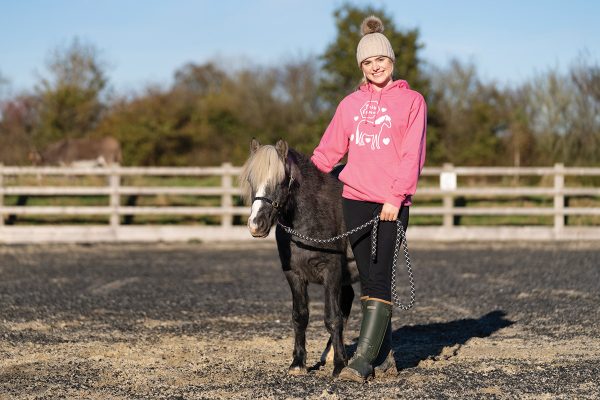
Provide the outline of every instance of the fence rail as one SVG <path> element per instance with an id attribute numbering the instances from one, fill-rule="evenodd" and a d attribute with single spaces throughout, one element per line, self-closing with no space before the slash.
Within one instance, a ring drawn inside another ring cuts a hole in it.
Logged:
<path id="1" fill-rule="evenodd" d="M 105 168 L 33 167 L 0 166 L 0 243 L 58 242 L 212 240 L 242 240 L 251 238 L 244 226 L 234 225 L 234 217 L 249 215 L 249 208 L 235 205 L 235 197 L 241 194 L 234 181 L 241 168 L 225 163 L 218 167 L 128 167 L 114 166 Z M 565 176 L 600 177 L 600 168 L 568 168 L 560 164 L 550 167 L 505 168 L 501 167 L 457 167 L 447 164 L 440 168 L 425 168 L 422 175 L 426 177 L 438 177 L 439 187 L 420 187 L 410 214 L 417 216 L 442 216 L 442 225 L 426 226 L 410 226 L 408 238 L 431 240 L 600 240 L 600 225 L 583 226 L 566 226 L 565 217 L 577 215 L 593 217 L 600 216 L 600 207 L 568 207 L 566 199 L 575 196 L 587 196 L 600 199 L 600 187 L 569 187 L 565 185 Z M 462 216 L 553 216 L 553 226 L 465 226 L 456 224 L 456 218 Z M 219 226 L 137 225 L 122 224 L 123 217 L 135 215 L 219 216 L 221 221 Z M 77 196 L 104 196 L 109 199 L 105 206 L 66 206 L 6 205 L 6 196 L 31 197 Z M 205 196 L 220 197 L 220 206 L 145 206 L 123 205 L 125 196 L 157 196 Z M 220 178 L 220 185 L 211 187 L 161 186 L 146 186 L 124 185 L 123 178 L 144 176 L 167 177 L 202 177 L 215 176 Z M 469 196 L 486 198 L 541 197 L 552 199 L 552 207 L 479 207 L 457 206 L 456 199 Z M 47 216 L 106 216 L 110 222 L 105 225 L 58 225 L 6 224 L 7 219 L 26 215 Z M 511 186 L 459 187 L 457 178 L 465 176 L 478 177 L 508 177 L 516 179 L 534 176 L 551 178 L 552 186 Z M 42 184 L 45 177 L 91 176 L 104 178 L 107 184 L 96 186 L 46 186 Z M 37 176 L 38 185 L 20 185 L 15 183 L 22 176 Z M 420 198 L 441 198 L 441 206 L 419 206 Z"/>

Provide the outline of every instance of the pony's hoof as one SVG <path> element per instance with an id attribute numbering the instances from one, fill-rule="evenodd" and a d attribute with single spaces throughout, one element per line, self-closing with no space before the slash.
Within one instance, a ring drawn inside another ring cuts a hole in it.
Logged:
<path id="1" fill-rule="evenodd" d="M 332 375 L 333 378 L 336 379 L 338 378 L 341 372 L 345 367 L 345 365 L 341 365 L 343 366 L 335 367 L 334 368 Z"/>
<path id="2" fill-rule="evenodd" d="M 288 369 L 288 375 L 295 376 L 301 376 L 306 375 L 309 373 L 308 372 L 306 368 L 307 367 L 293 366 Z"/>

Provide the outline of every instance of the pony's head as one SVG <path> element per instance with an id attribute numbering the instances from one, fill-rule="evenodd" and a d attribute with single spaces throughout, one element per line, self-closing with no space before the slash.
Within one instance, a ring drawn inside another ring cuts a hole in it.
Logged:
<path id="1" fill-rule="evenodd" d="M 250 156 L 244 165 L 240 174 L 240 184 L 245 202 L 251 206 L 251 214 L 248 220 L 248 227 L 253 237 L 266 237 L 277 220 L 278 214 L 286 205 L 290 192 L 293 179 L 288 173 L 289 169 L 287 164 L 288 144 L 280 139 L 275 146 L 269 145 L 261 146 L 257 140 L 253 138 L 250 148 Z"/>

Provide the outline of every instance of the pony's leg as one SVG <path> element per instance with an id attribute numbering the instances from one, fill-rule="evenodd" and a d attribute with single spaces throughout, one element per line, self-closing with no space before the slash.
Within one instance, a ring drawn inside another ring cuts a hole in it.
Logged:
<path id="1" fill-rule="evenodd" d="M 343 320 L 343 330 L 346 331 L 347 322 L 350 314 L 355 293 L 351 285 L 344 285 L 341 287 L 340 302 L 340 306 L 342 314 Z M 324 365 L 328 362 L 332 362 L 334 359 L 334 352 L 332 346 L 332 336 L 330 336 L 328 340 L 327 344 L 321 356 L 320 360 L 322 365 Z"/>
<path id="2" fill-rule="evenodd" d="M 345 329 L 351 310 L 353 301 L 355 294 L 352 286 L 349 284 L 341 286 L 341 294 L 340 298 L 341 300 L 340 304 L 343 317 L 344 325 L 344 329 Z"/>
<path id="3" fill-rule="evenodd" d="M 293 322 L 295 337 L 293 355 L 293 360 L 289 368 L 288 373 L 292 375 L 301 375 L 307 373 L 306 362 L 306 349 L 305 345 L 306 339 L 306 329 L 308 324 L 309 316 L 307 282 L 292 271 L 286 271 L 285 274 L 292 292 L 293 306 Z"/>
<path id="4" fill-rule="evenodd" d="M 338 274 L 334 273 L 324 279 L 325 297 L 325 324 L 327 329 L 330 334 L 334 353 L 334 365 L 333 376 L 337 376 L 347 363 L 347 358 L 343 341 L 343 319 L 340 304 L 340 295 L 341 291 L 340 284 L 340 280 Z"/>

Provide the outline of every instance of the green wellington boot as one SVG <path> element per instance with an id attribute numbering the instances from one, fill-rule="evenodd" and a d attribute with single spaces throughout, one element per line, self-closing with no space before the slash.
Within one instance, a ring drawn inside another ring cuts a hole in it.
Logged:
<path id="1" fill-rule="evenodd" d="M 377 358 L 373 362 L 373 371 L 375 376 L 384 374 L 390 371 L 394 371 L 398 374 L 398 370 L 396 367 L 396 360 L 394 357 L 394 351 L 392 348 L 392 319 L 390 314 L 390 321 L 385 332 Z M 365 316 L 365 309 L 369 296 L 360 297 L 360 302 L 361 316 Z"/>
<path id="2" fill-rule="evenodd" d="M 380 350 L 378 355 L 372 364 L 375 376 L 387 373 L 389 371 L 394 371 L 397 373 L 396 363 L 392 346 L 392 331 L 391 316 L 388 324 Z M 366 308 L 366 302 L 369 296 L 364 296 L 360 298 L 361 304 L 361 317 L 364 317 Z"/>
<path id="3" fill-rule="evenodd" d="M 378 355 L 372 364 L 375 375 L 383 374 L 391 369 L 397 372 L 394 354 L 392 347 L 392 331 L 391 316 L 388 324 L 380 350 Z M 360 298 L 361 304 L 361 316 L 365 316 L 366 302 L 368 295 Z"/>
<path id="4" fill-rule="evenodd" d="M 340 372 L 339 379 L 353 381 L 361 383 L 373 375 L 373 368 L 372 364 L 377 357 L 387 329 L 389 325 L 392 309 L 392 304 L 375 299 L 369 298 L 365 302 L 358 346 L 354 355 L 347 366 Z"/>
<path id="5" fill-rule="evenodd" d="M 375 376 L 385 373 L 389 371 L 394 371 L 397 373 L 396 363 L 392 346 L 392 329 L 391 318 L 390 318 L 379 353 L 377 357 L 372 364 L 374 368 L 374 372 Z"/>

